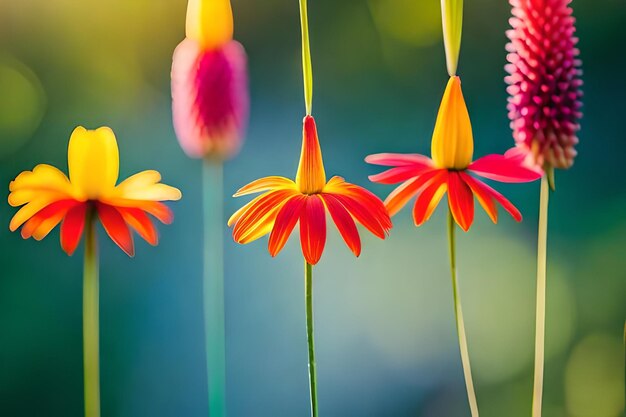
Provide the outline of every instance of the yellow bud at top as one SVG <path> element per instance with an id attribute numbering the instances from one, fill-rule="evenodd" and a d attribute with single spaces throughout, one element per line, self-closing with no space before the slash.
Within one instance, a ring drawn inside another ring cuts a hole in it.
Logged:
<path id="1" fill-rule="evenodd" d="M 230 0 L 189 0 L 188 5 L 186 23 L 186 34 L 187 38 L 198 41 L 204 49 L 214 49 L 232 40 L 233 34 L 233 18 Z"/>
<path id="2" fill-rule="evenodd" d="M 456 75 L 461 43 L 463 16 L 463 0 L 441 0 L 442 24 L 446 57 L 447 69 L 450 76 Z"/>
<path id="3" fill-rule="evenodd" d="M 462 94 L 460 77 L 452 76 L 449 80 L 441 102 L 432 138 L 431 151 L 433 160 L 438 167 L 457 170 L 465 169 L 472 162 L 473 148 L 473 137 L 471 124 L 467 108 Z"/>
<path id="4" fill-rule="evenodd" d="M 326 184 L 326 176 L 315 121 L 312 116 L 308 115 L 304 118 L 303 125 L 303 140 L 300 160 L 295 181 L 299 191 L 304 194 L 316 194 L 322 192 Z"/>

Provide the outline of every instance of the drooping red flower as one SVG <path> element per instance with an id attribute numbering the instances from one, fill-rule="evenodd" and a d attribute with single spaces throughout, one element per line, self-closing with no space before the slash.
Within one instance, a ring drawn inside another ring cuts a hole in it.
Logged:
<path id="1" fill-rule="evenodd" d="M 576 155 L 577 133 L 580 127 L 582 87 L 579 52 L 576 46 L 578 40 L 575 36 L 575 19 L 569 6 L 571 0 L 510 0 L 513 16 L 510 20 L 512 29 L 506 32 L 511 42 L 506 45 L 508 52 L 506 70 L 509 74 L 505 79 L 509 86 L 507 90 L 510 95 L 508 107 L 514 137 L 518 147 L 526 151 L 531 162 L 542 167 L 567 168 L 571 166 Z"/>

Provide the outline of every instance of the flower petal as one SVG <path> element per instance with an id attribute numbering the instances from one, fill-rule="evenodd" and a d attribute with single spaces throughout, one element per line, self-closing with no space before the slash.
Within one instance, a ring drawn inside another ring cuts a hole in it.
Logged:
<path id="1" fill-rule="evenodd" d="M 406 181 L 412 178 L 417 177 L 426 171 L 432 169 L 431 167 L 402 166 L 398 167 L 395 167 L 378 174 L 369 176 L 369 180 L 376 183 L 387 184 L 394 184 Z"/>
<path id="2" fill-rule="evenodd" d="M 154 246 L 158 245 L 158 234 L 154 225 L 146 213 L 142 210 L 137 208 L 119 207 L 115 207 L 116 209 L 121 215 L 124 221 L 133 229 L 145 240 L 150 244 Z"/>
<path id="3" fill-rule="evenodd" d="M 430 181 L 417 198 L 413 210 L 413 217 L 416 226 L 420 226 L 430 219 L 435 209 L 444 195 L 447 189 L 447 182 L 448 170 L 439 170 L 434 178 Z"/>
<path id="4" fill-rule="evenodd" d="M 468 166 L 468 170 L 480 176 L 500 182 L 517 183 L 534 181 L 541 178 L 542 174 L 541 170 L 530 168 L 526 166 L 521 158 L 514 157 L 507 157 L 507 155 L 492 154 L 483 157 L 473 162 Z"/>
<path id="5" fill-rule="evenodd" d="M 14 207 L 20 206 L 25 204 L 44 193 L 48 193 L 62 195 L 69 197 L 76 197 L 72 186 L 65 174 L 58 169 L 50 165 L 40 164 L 35 167 L 32 171 L 25 171 L 18 175 L 9 185 L 10 194 L 8 200 L 9 204 Z"/>
<path id="6" fill-rule="evenodd" d="M 469 186 L 463 181 L 458 172 L 448 172 L 448 199 L 451 212 L 456 222 L 463 230 L 467 232 L 473 223 L 474 215 L 474 201 L 472 192 Z"/>
<path id="7" fill-rule="evenodd" d="M 37 240 L 43 239 L 55 226 L 59 224 L 69 210 L 76 205 L 81 203 L 74 200 L 63 200 L 51 204 L 45 208 L 41 210 L 24 224 L 21 231 L 21 236 L 25 239 L 33 237 Z"/>
<path id="8" fill-rule="evenodd" d="M 283 177 L 279 176 L 271 176 L 256 180 L 239 189 L 232 197 L 237 197 L 255 193 L 262 192 L 275 189 L 284 188 L 294 189 L 295 191 L 296 186 L 295 182 L 288 178 Z"/>
<path id="9" fill-rule="evenodd" d="M 233 229 L 233 239 L 237 242 L 243 244 L 248 243 L 265 234 L 269 233 L 272 225 L 280 208 L 291 196 L 297 195 L 295 190 L 285 190 L 281 189 L 263 194 L 260 198 L 254 200 L 252 204 L 246 205 L 246 209 L 237 220 Z M 257 233 L 260 229 L 265 232 L 260 235 Z"/>
<path id="10" fill-rule="evenodd" d="M 61 245 L 62 249 L 70 256 L 74 253 L 81 239 L 85 224 L 86 211 L 88 206 L 87 202 L 75 206 L 68 211 L 62 222 L 60 235 Z"/>
<path id="11" fill-rule="evenodd" d="M 502 206 L 515 220 L 519 222 L 522 220 L 522 216 L 519 210 L 507 199 L 501 194 L 497 191 L 486 184 L 477 179 L 473 178 L 468 175 L 469 179 L 467 184 L 472 184 L 473 187 L 480 188 L 482 192 L 490 196 Z"/>
<path id="12" fill-rule="evenodd" d="M 404 166 L 429 167 L 433 167 L 434 165 L 432 160 L 426 156 L 418 154 L 409 154 L 387 153 L 376 154 L 370 155 L 365 158 L 365 162 L 375 165 L 386 166 L 395 166 L 399 167 Z"/>
<path id="13" fill-rule="evenodd" d="M 274 257 L 282 250 L 300 217 L 303 208 L 307 201 L 307 197 L 303 195 L 299 195 L 291 198 L 280 208 L 277 215 L 269 238 L 268 249 L 271 256 Z"/>
<path id="14" fill-rule="evenodd" d="M 361 240 L 354 220 L 350 214 L 337 198 L 331 194 L 320 194 L 336 226 L 349 249 L 358 257 L 361 252 Z"/>
<path id="15" fill-rule="evenodd" d="M 321 149 L 318 138 L 317 130 L 314 118 L 308 114 L 303 121 L 303 140 L 300 159 L 295 181 L 299 190 L 304 194 L 312 194 L 321 192 L 324 188 L 326 184 L 326 179 Z"/>
<path id="16" fill-rule="evenodd" d="M 67 199 L 67 196 L 63 194 L 49 193 L 42 193 L 41 195 L 34 198 L 27 204 L 20 208 L 10 221 L 9 228 L 12 232 L 16 230 L 29 219 L 48 206 L 56 202 Z"/>
<path id="17" fill-rule="evenodd" d="M 300 236 L 302 249 L 306 262 L 312 265 L 317 264 L 320 259 L 323 252 L 326 240 L 326 223 L 325 208 L 321 198 L 317 195 L 311 195 L 306 197 L 306 205 L 301 213 L 300 222 Z"/>
<path id="18" fill-rule="evenodd" d="M 483 208 L 487 213 L 493 222 L 497 224 L 498 217 L 497 208 L 494 200 L 491 195 L 482 188 L 476 184 L 476 180 L 466 173 L 461 171 L 460 174 L 465 183 L 469 186 Z"/>
<path id="19" fill-rule="evenodd" d="M 100 199 L 108 203 L 110 200 L 113 204 L 114 199 L 142 200 L 149 201 L 174 201 L 179 200 L 182 196 L 180 191 L 174 187 L 160 183 L 161 177 L 159 172 L 152 170 L 147 170 L 133 175 L 120 183 L 108 198 Z"/>
<path id="20" fill-rule="evenodd" d="M 438 173 L 442 172 L 442 170 L 433 169 L 411 180 L 407 181 L 392 191 L 386 199 L 384 203 L 390 215 L 393 216 L 399 212 L 414 196 L 418 194 L 420 190 L 430 182 Z"/>
<path id="21" fill-rule="evenodd" d="M 128 256 L 133 257 L 134 255 L 134 245 L 132 236 L 128 226 L 120 213 L 116 208 L 107 204 L 97 203 L 97 211 L 101 222 L 106 232 L 109 236 Z"/>
<path id="22" fill-rule="evenodd" d="M 230 1 L 228 0 L 189 0 L 186 19 L 186 37 L 197 41 L 202 44 L 203 48 L 210 49 L 217 47 L 231 40 L 233 35 L 233 18 Z"/>

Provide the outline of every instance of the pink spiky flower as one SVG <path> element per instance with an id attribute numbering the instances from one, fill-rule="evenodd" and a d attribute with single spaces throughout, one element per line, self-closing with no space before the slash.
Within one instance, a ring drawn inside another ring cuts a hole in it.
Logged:
<path id="1" fill-rule="evenodd" d="M 577 133 L 580 128 L 582 87 L 579 52 L 576 46 L 578 40 L 575 36 L 575 19 L 569 6 L 570 0 L 510 0 L 513 17 L 509 20 L 513 29 L 506 31 L 510 41 L 506 48 L 508 52 L 506 70 L 509 74 L 504 80 L 510 85 L 507 90 L 510 95 L 508 107 L 514 137 L 518 147 L 527 153 L 529 161 L 544 168 L 570 168 L 577 153 L 574 146 L 578 143 Z"/>
<path id="2" fill-rule="evenodd" d="M 232 40 L 233 22 L 231 7 L 228 0 L 213 1 L 197 0 L 190 0 L 187 15 L 186 39 L 179 44 L 174 52 L 171 76 L 172 80 L 173 118 L 174 127 L 181 146 L 189 157 L 223 160 L 234 156 L 240 149 L 248 120 L 249 104 L 247 66 L 246 54 L 241 44 Z"/>

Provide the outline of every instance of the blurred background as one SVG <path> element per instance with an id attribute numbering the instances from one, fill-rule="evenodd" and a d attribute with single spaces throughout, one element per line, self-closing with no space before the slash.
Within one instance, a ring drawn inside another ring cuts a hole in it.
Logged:
<path id="1" fill-rule="evenodd" d="M 172 51 L 183 38 L 186 0 L 0 0 L 0 184 L 7 185 L 20 172 L 46 162 L 66 170 L 66 145 L 73 127 L 110 125 L 118 136 L 121 158 L 121 178 L 147 168 L 160 170 L 166 182 L 181 188 L 185 199 L 172 205 L 177 216 L 174 225 L 160 228 L 162 242 L 155 249 L 137 238 L 137 257 L 131 260 L 101 234 L 101 380 L 103 416 L 207 416 L 201 288 L 200 162 L 186 158 L 176 142 L 171 122 L 169 79 Z M 626 185 L 622 169 L 626 147 L 623 125 L 626 112 L 623 44 L 626 3 L 622 0 L 574 0 L 584 67 L 585 115 L 574 169 L 557 173 L 557 192 L 551 197 L 550 222 L 545 417 L 619 417 L 624 411 L 624 322 L 626 315 Z M 407 209 L 398 215 L 390 238 L 384 243 L 363 232 L 364 250 L 355 260 L 334 230 L 330 233 L 326 251 L 315 273 L 314 288 L 319 400 L 323 416 L 469 416 L 455 330 L 445 235 L 445 211 L 441 206 L 429 223 L 416 230 Z M 314 0 L 309 3 L 315 85 L 314 106 L 328 175 L 339 174 L 385 197 L 392 187 L 368 184 L 367 176 L 377 171 L 362 161 L 367 154 L 383 151 L 429 153 L 430 137 L 446 78 L 438 0 Z M 0 307 L 0 416 L 82 416 L 81 250 L 67 258 L 58 244 L 58 229 L 39 244 L 8 231 L 8 221 L 16 209 L 0 203 L 0 208 Z M 504 215 L 496 227 L 480 209 L 472 232 L 459 236 L 460 283 L 479 402 L 483 417 L 521 417 L 530 415 L 534 322 L 535 258 L 539 183 L 516 186 L 497 185 L 526 215 L 521 225 Z M 302 268 L 297 235 L 275 260 L 267 254 L 265 239 L 246 246 L 235 245 L 226 229 L 227 391 L 230 417 L 307 417 L 309 407 Z M 228 198 L 239 186 L 264 175 L 295 175 L 300 146 L 303 109 L 297 0 L 233 1 L 237 37 L 248 50 L 251 73 L 252 112 L 247 142 L 240 155 L 226 165 L 226 215 L 248 201 Z M 506 1 L 467 0 L 460 72 L 474 127 L 477 155 L 504 151 L 513 144 L 505 110 L 505 34 L 510 10 Z"/>

